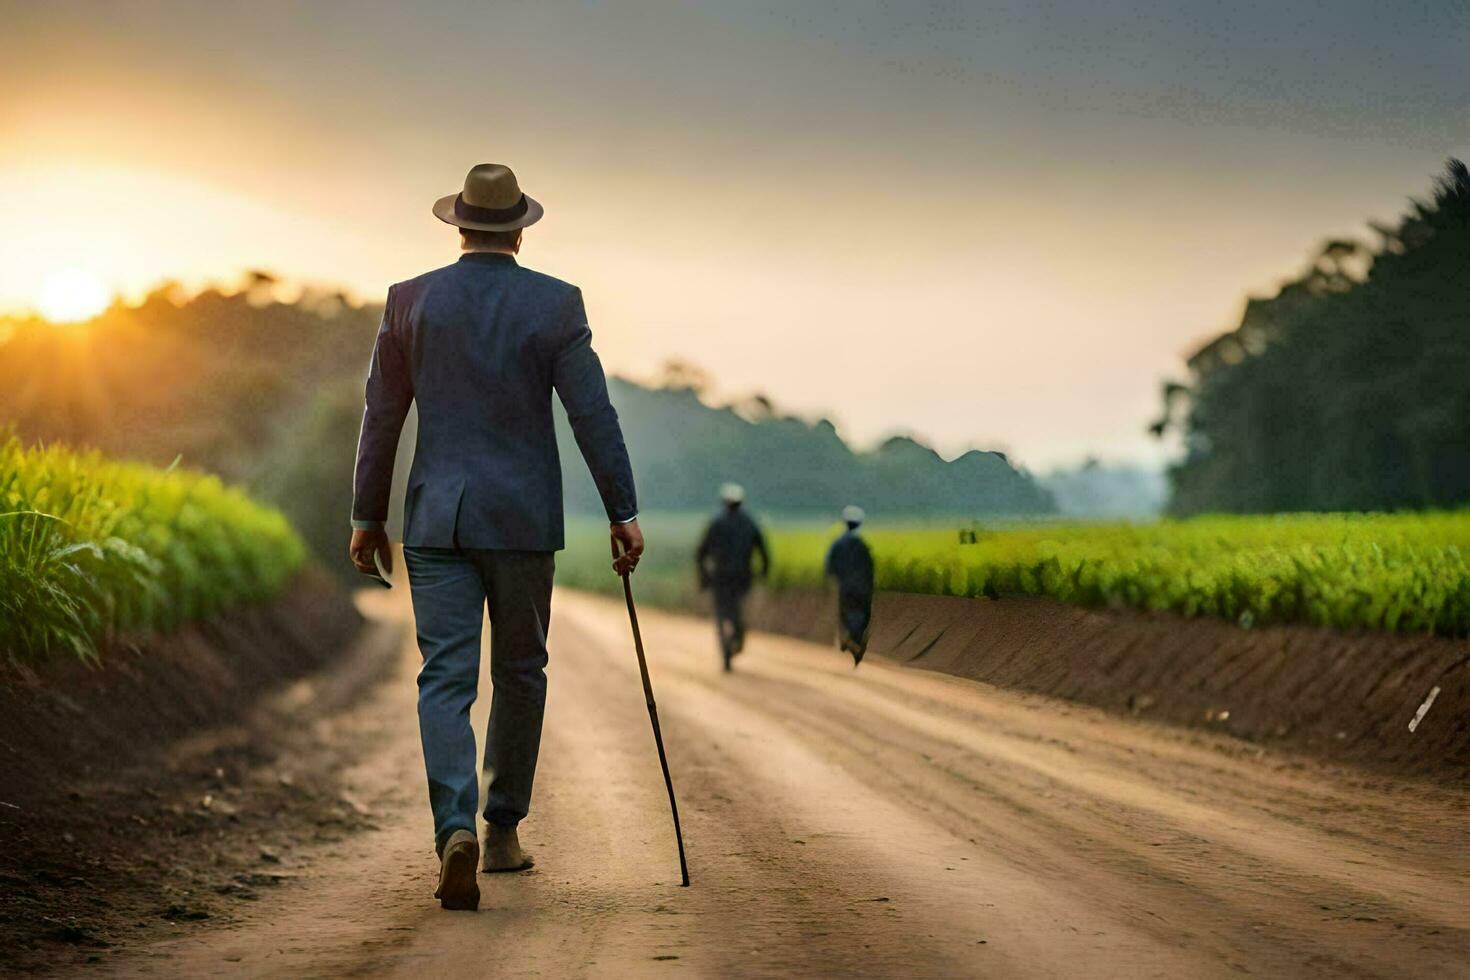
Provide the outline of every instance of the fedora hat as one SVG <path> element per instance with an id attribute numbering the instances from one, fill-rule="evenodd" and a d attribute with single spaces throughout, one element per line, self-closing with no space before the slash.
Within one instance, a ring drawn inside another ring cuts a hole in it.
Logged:
<path id="1" fill-rule="evenodd" d="M 499 164 L 477 164 L 468 172 L 461 192 L 437 199 L 432 209 L 435 216 L 447 223 L 461 228 L 489 231 L 509 231 L 530 226 L 540 219 L 544 213 L 541 205 L 521 191 L 515 175 L 509 167 Z"/>

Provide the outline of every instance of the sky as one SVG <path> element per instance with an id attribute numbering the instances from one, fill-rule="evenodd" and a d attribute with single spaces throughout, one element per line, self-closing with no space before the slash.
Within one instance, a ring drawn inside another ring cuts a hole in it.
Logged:
<path id="1" fill-rule="evenodd" d="M 454 260 L 458 238 L 428 210 L 475 162 L 509 163 L 547 214 L 526 236 L 521 262 L 582 286 L 598 347 L 610 371 L 639 379 L 673 357 L 701 365 L 730 397 L 759 389 L 796 414 L 830 417 L 860 447 L 896 432 L 916 433 L 950 456 L 970 447 L 1003 449 L 1033 470 L 1098 456 L 1157 463 L 1171 451 L 1146 435 L 1164 378 L 1181 376 L 1183 356 L 1237 321 L 1243 302 L 1297 272 L 1325 237 L 1369 235 L 1367 220 L 1393 220 L 1454 155 L 1470 155 L 1470 3 L 1445 2 L 1245 2 L 694 0 L 683 2 L 198 3 L 0 0 L 0 310 L 28 308 L 66 269 L 134 297 L 165 277 L 198 284 L 256 267 L 378 299 L 389 284 Z"/>

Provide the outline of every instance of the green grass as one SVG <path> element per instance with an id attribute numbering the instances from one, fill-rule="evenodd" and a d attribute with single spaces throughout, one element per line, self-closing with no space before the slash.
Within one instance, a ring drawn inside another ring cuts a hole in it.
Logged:
<path id="1" fill-rule="evenodd" d="M 639 520 L 649 547 L 632 580 L 638 601 L 674 608 L 689 607 L 697 595 L 694 553 L 704 529 L 714 510 L 707 512 L 660 511 L 641 514 Z M 568 515 L 566 530 L 567 550 L 558 555 L 556 579 L 558 585 L 611 594 L 621 594 L 620 580 L 612 571 L 607 522 L 587 515 Z M 769 536 L 774 527 L 786 532 L 824 534 L 828 525 L 810 518 L 756 515 Z"/>
<path id="2" fill-rule="evenodd" d="M 657 512 L 640 515 L 640 524 L 648 544 L 648 549 L 633 578 L 635 594 L 640 603 L 677 608 L 692 605 L 695 595 L 694 551 L 709 515 L 681 512 Z M 566 550 L 557 556 L 556 581 L 558 585 L 609 594 L 621 594 L 620 579 L 612 572 L 608 525 L 604 520 L 584 515 L 568 515 L 566 527 Z"/>
<path id="3" fill-rule="evenodd" d="M 0 443 L 0 656 L 15 664 L 35 664 L 60 654 L 96 662 L 101 641 L 118 630 L 167 630 L 234 604 L 264 598 L 278 592 L 305 560 L 305 549 L 285 518 L 211 476 L 177 468 L 166 471 L 59 448 L 26 448 L 14 437 Z"/>
<path id="4" fill-rule="evenodd" d="M 1038 595 L 1088 607 L 1131 608 L 1228 619 L 1245 625 L 1287 623 L 1461 636 L 1470 632 L 1470 510 L 1440 513 L 1357 515 L 1214 516 L 1141 525 L 1052 523 L 981 529 L 976 544 L 960 544 L 958 523 L 948 528 L 873 525 L 864 531 L 876 555 L 878 589 L 957 596 Z M 692 552 L 704 515 L 682 515 L 675 521 L 652 515 L 645 520 L 651 551 L 639 573 L 640 596 L 676 604 L 692 593 Z M 822 585 L 822 559 L 837 527 L 797 526 L 778 520 L 768 532 L 774 557 L 772 587 L 810 588 Z M 582 548 L 558 570 L 561 581 L 588 576 L 568 573 L 568 566 L 583 564 Z"/>

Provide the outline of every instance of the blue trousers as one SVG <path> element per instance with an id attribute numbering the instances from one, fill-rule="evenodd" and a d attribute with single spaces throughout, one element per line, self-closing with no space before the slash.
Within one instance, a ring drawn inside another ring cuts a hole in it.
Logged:
<path id="1" fill-rule="evenodd" d="M 493 690 L 484 757 L 486 784 L 482 813 L 488 823 L 514 827 L 528 812 L 540 742 L 546 691 L 547 638 L 555 554 L 546 552 L 408 547 L 404 550 L 423 665 L 418 676 L 418 715 L 438 852 L 456 829 L 475 831 L 478 790 L 475 737 L 469 717 L 479 682 L 482 620 L 487 606 L 491 631 L 491 674 Z"/>
<path id="2" fill-rule="evenodd" d="M 711 587 L 718 640 L 722 655 L 726 664 L 743 649 L 745 631 L 743 605 L 750 586 L 745 583 L 724 583 L 717 581 Z"/>
<path id="3" fill-rule="evenodd" d="M 858 652 L 865 652 L 872 607 L 872 593 L 839 589 L 838 604 L 839 627 L 844 640 L 859 648 Z"/>

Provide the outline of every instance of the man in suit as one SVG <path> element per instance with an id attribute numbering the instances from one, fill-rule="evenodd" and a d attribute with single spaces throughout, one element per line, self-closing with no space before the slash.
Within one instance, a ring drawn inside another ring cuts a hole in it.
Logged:
<path id="1" fill-rule="evenodd" d="M 723 509 L 710 523 L 697 549 L 696 559 L 700 588 L 711 590 L 724 671 L 730 671 L 733 657 L 742 651 L 744 640 L 743 602 L 752 585 L 752 558 L 758 554 L 760 559 L 759 573 L 762 578 L 768 573 L 769 558 L 764 537 L 756 523 L 743 509 L 744 491 L 739 485 L 730 483 L 723 486 L 720 493 Z"/>
<path id="2" fill-rule="evenodd" d="M 869 635 L 874 584 L 874 564 L 870 548 L 857 531 L 865 519 L 865 512 L 857 506 L 847 506 L 841 516 L 847 529 L 832 543 L 825 560 L 825 571 L 838 585 L 838 635 L 841 648 L 853 656 L 855 668 L 865 654 Z"/>
<path id="3" fill-rule="evenodd" d="M 562 492 L 550 396 L 558 394 L 604 503 L 621 572 L 635 567 L 643 550 L 631 465 L 577 287 L 518 265 L 522 230 L 542 217 L 542 206 L 522 193 L 509 167 L 483 163 L 470 170 L 461 191 L 436 201 L 434 215 L 461 230 L 463 253 L 457 262 L 390 287 L 370 366 L 356 465 L 350 554 L 359 571 L 373 573 L 375 555 L 391 572 L 391 553 L 384 528 L 396 448 L 409 403 L 418 404 L 418 436 L 405 502 L 403 544 L 423 665 L 418 677 L 420 728 L 441 871 L 437 896 L 445 908 L 478 908 L 475 740 L 469 717 L 479 676 L 482 614 L 489 605 L 493 694 L 484 760 L 485 872 L 528 867 L 515 828 L 528 812 L 542 726 L 554 552 L 564 547 Z"/>

